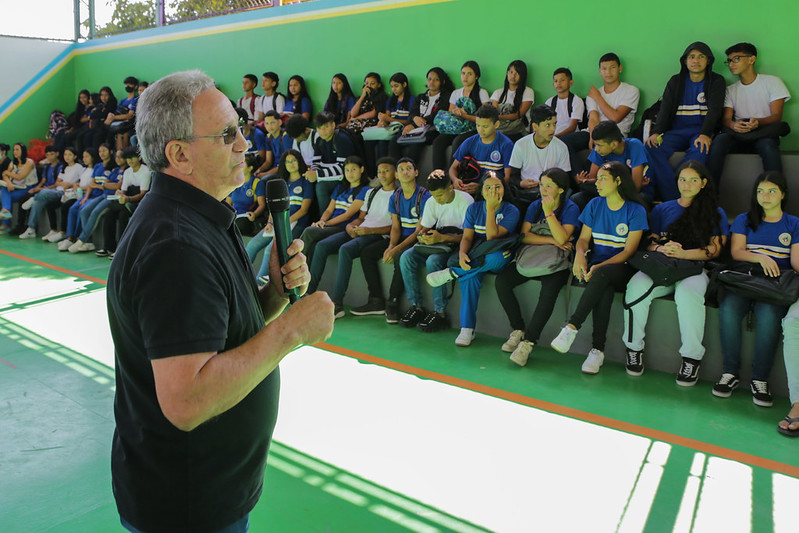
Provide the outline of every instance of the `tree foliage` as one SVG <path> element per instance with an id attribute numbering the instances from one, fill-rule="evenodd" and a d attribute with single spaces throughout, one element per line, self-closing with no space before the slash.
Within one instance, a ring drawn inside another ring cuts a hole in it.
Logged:
<path id="1" fill-rule="evenodd" d="M 109 6 L 115 6 L 110 22 L 104 26 L 98 27 L 96 32 L 98 35 L 128 31 L 156 26 L 156 0 L 107 0 Z M 267 0 L 165 0 L 165 12 L 167 23 L 193 19 L 236 10 L 256 4 L 267 4 Z"/>

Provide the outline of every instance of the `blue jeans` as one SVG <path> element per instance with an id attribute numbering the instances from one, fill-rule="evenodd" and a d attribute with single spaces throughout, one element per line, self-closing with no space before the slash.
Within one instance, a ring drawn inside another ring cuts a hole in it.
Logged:
<path id="1" fill-rule="evenodd" d="M 12 204 L 19 201 L 19 199 L 26 195 L 29 189 L 34 187 L 30 186 L 24 189 L 15 189 L 10 191 L 6 188 L 0 189 L 0 202 L 3 209 L 10 211 L 12 210 Z M 10 220 L 3 220 L 3 225 L 10 226 L 11 222 Z"/>
<path id="2" fill-rule="evenodd" d="M 309 270 L 311 277 L 308 289 L 308 293 L 315 292 L 321 279 L 329 255 L 336 253 L 342 245 L 352 239 L 346 231 L 339 231 L 317 242 L 313 254 Z"/>
<path id="3" fill-rule="evenodd" d="M 88 200 L 79 213 L 82 229 L 78 239 L 84 242 L 91 242 L 92 238 L 92 234 L 98 219 L 104 210 L 108 208 L 109 202 L 106 195 L 102 195 Z"/>
<path id="4" fill-rule="evenodd" d="M 782 172 L 782 164 L 779 149 L 779 138 L 768 137 L 759 139 L 753 142 L 742 142 L 729 133 L 721 133 L 714 138 L 707 162 L 707 166 L 718 192 L 727 154 L 731 152 L 736 153 L 751 153 L 755 150 L 761 157 L 764 170 L 768 172 L 772 170 Z"/>
<path id="5" fill-rule="evenodd" d="M 52 189 L 44 189 L 36 194 L 34 198 L 34 202 L 31 208 L 28 220 L 28 227 L 35 230 L 42 212 L 48 207 L 52 205 L 56 205 L 60 203 L 63 192 Z M 55 230 L 58 228 L 54 227 L 50 230 Z"/>
<path id="6" fill-rule="evenodd" d="M 415 307 L 423 307 L 422 295 L 418 278 L 418 271 L 423 262 L 428 273 L 439 271 L 445 268 L 450 258 L 459 255 L 457 251 L 450 254 L 432 254 L 426 256 L 417 252 L 411 247 L 400 256 L 400 268 L 409 302 Z M 438 313 L 444 313 L 448 302 L 446 284 L 432 289 L 434 307 L 434 311 Z"/>
<path id="7" fill-rule="evenodd" d="M 674 178 L 674 170 L 669 162 L 669 158 L 677 151 L 685 151 L 685 156 L 680 164 L 686 161 L 694 160 L 704 164 L 707 160 L 708 154 L 702 152 L 699 147 L 694 146 L 694 141 L 700 136 L 696 129 L 669 130 L 662 135 L 662 142 L 660 146 L 654 147 L 645 146 L 649 162 L 649 176 L 657 191 L 659 197 L 663 202 L 679 198 L 680 194 Z"/>
<path id="8" fill-rule="evenodd" d="M 789 309 L 782 322 L 784 341 L 783 349 L 786 372 L 788 383 L 789 396 L 791 403 L 799 403 L 799 303 L 794 303 Z"/>
<path id="9" fill-rule="evenodd" d="M 273 235 L 265 236 L 261 230 L 256 235 L 252 237 L 246 246 L 246 251 L 248 255 L 250 262 L 254 264 L 255 259 L 260 251 L 264 250 L 263 260 L 256 277 L 259 278 L 269 275 L 269 259 L 271 252 L 271 247 L 273 240 Z M 307 226 L 301 225 L 298 222 L 292 230 L 292 240 L 298 239 Z"/>
<path id="10" fill-rule="evenodd" d="M 82 226 L 80 216 L 81 211 L 90 204 L 91 198 L 81 205 L 81 200 L 74 202 L 70 207 L 68 212 L 66 232 L 66 237 L 76 237 L 82 232 Z"/>
<path id="11" fill-rule="evenodd" d="M 315 185 L 315 192 L 318 205 L 319 216 L 321 216 L 327 208 L 330 202 L 331 198 L 333 192 L 340 182 L 340 180 L 335 180 L 333 181 L 317 181 Z"/>
<path id="12" fill-rule="evenodd" d="M 476 312 L 482 280 L 488 272 L 498 273 L 511 261 L 512 253 L 505 251 L 497 251 L 484 256 L 484 262 L 481 266 L 465 270 L 459 267 L 451 267 L 451 271 L 456 274 L 461 293 L 460 324 L 461 328 L 474 328 L 476 324 Z"/>
<path id="13" fill-rule="evenodd" d="M 781 320 L 787 311 L 787 307 L 773 305 L 742 297 L 730 291 L 725 291 L 724 297 L 719 308 L 719 321 L 723 362 L 723 372 L 739 375 L 741 355 L 741 322 L 752 306 L 757 324 L 756 327 L 752 371 L 752 379 L 759 380 L 767 380 L 771 371 L 775 354 L 781 331 Z"/>
<path id="14" fill-rule="evenodd" d="M 249 530 L 249 514 L 235 523 L 218 530 L 214 533 L 247 533 Z M 120 516 L 120 522 L 124 528 L 132 533 L 146 533 L 133 526 L 123 518 Z"/>
<path id="15" fill-rule="evenodd" d="M 336 280 L 332 300 L 338 304 L 342 304 L 350 280 L 354 259 L 360 256 L 363 249 L 370 244 L 383 239 L 384 235 L 364 235 L 353 239 L 341 245 L 338 251 L 338 259 Z"/>

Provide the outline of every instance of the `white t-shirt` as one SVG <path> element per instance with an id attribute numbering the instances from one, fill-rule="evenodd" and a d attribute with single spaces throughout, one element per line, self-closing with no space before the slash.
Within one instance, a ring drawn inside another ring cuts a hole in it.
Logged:
<path id="1" fill-rule="evenodd" d="M 366 211 L 368 201 L 371 195 L 375 194 L 371 201 L 369 208 L 363 222 L 361 223 L 361 227 L 368 228 L 373 228 L 391 226 L 392 222 L 391 215 L 389 212 L 389 202 L 393 195 L 396 189 L 388 191 L 381 188 L 377 193 L 367 192 L 364 202 L 362 210 Z"/>
<path id="2" fill-rule="evenodd" d="M 137 172 L 134 172 L 132 168 L 127 168 L 124 173 L 122 183 L 120 189 L 124 192 L 130 186 L 138 186 L 142 192 L 148 190 L 152 179 L 152 174 L 150 170 L 146 165 L 142 164 Z"/>
<path id="3" fill-rule="evenodd" d="M 504 101 L 500 101 L 501 96 L 504 89 L 497 89 L 491 96 L 490 100 L 498 104 L 507 103 L 515 103 L 516 90 L 508 90 Z M 522 97 L 522 102 L 529 102 L 534 103 L 534 93 L 533 89 L 529 87 L 525 87 Z M 529 124 L 530 115 L 532 108 L 532 104 L 526 114 Z"/>
<path id="4" fill-rule="evenodd" d="M 521 169 L 521 178 L 538 181 L 542 172 L 550 168 L 557 167 L 567 172 L 571 171 L 568 149 L 565 144 L 558 137 L 553 137 L 550 143 L 544 148 L 539 148 L 534 141 L 534 134 L 529 134 L 516 142 L 514 146 L 510 160 L 510 166 Z"/>
<path id="5" fill-rule="evenodd" d="M 257 96 L 249 97 L 240 97 L 238 100 L 238 107 L 245 109 L 247 113 L 250 120 L 254 120 L 257 112 L 262 107 L 261 100 L 261 96 Z"/>
<path id="6" fill-rule="evenodd" d="M 79 187 L 85 189 L 87 188 L 89 184 L 93 181 L 93 175 L 94 169 L 90 167 L 86 167 L 82 172 L 79 179 Z"/>
<path id="7" fill-rule="evenodd" d="M 274 110 L 281 114 L 285 106 L 285 97 L 281 94 L 277 94 L 270 96 L 264 95 L 260 97 L 260 107 L 255 110 L 260 111 L 265 114 L 269 111 Z"/>
<path id="8" fill-rule="evenodd" d="M 620 106 L 625 106 L 630 108 L 631 110 L 623 120 L 618 125 L 621 131 L 623 137 L 628 137 L 629 132 L 633 123 L 639 102 L 640 96 L 639 90 L 635 86 L 623 82 L 611 93 L 605 93 L 604 86 L 599 87 L 599 91 L 607 104 L 616 110 Z M 598 104 L 591 98 L 587 96 L 586 101 L 587 108 L 589 115 L 592 111 L 596 111 L 599 115 L 600 121 L 610 120 L 602 112 Z"/>
<path id="9" fill-rule="evenodd" d="M 752 118 L 764 118 L 771 115 L 770 103 L 783 98 L 786 102 L 791 98 L 788 89 L 780 78 L 770 75 L 758 74 L 754 81 L 748 85 L 742 84 L 740 80 L 727 87 L 724 106 L 733 109 L 735 121 Z"/>
<path id="10" fill-rule="evenodd" d="M 452 92 L 450 96 L 449 103 L 455 105 L 458 99 L 464 96 L 464 88 L 460 88 Z M 490 102 L 489 96 L 487 91 L 482 87 L 479 92 L 481 104 L 485 104 Z"/>
<path id="11" fill-rule="evenodd" d="M 452 201 L 446 204 L 439 204 L 433 197 L 426 202 L 422 217 L 421 226 L 428 228 L 441 228 L 447 226 L 454 226 L 462 229 L 467 209 L 474 201 L 473 197 L 464 191 L 455 190 L 455 196 Z"/>
<path id="12" fill-rule="evenodd" d="M 318 135 L 315 130 L 311 130 L 311 132 L 306 140 L 300 143 L 299 144 L 295 138 L 292 143 L 292 149 L 300 152 L 309 170 L 313 163 L 314 151 L 314 143 Z"/>
<path id="13" fill-rule="evenodd" d="M 36 174 L 35 164 L 31 164 L 27 174 L 21 178 L 10 180 L 15 187 L 22 189 L 29 186 L 34 185 L 38 182 L 37 173 Z M 23 169 L 24 165 L 18 169 L 14 163 L 12 162 L 9 167 L 12 172 L 17 173 Z M 25 161 L 33 163 L 32 159 L 29 158 Z"/>
<path id="14" fill-rule="evenodd" d="M 77 163 L 71 166 L 65 166 L 61 173 L 58 177 L 64 182 L 68 184 L 73 184 L 78 182 L 85 168 L 82 164 Z M 64 187 L 60 185 L 55 189 L 63 192 Z"/>
<path id="15" fill-rule="evenodd" d="M 555 110 L 557 115 L 556 131 L 555 132 L 556 135 L 563 131 L 570 126 L 572 120 L 577 120 L 579 124 L 583 117 L 585 110 L 585 104 L 582 98 L 575 95 L 572 102 L 572 112 L 569 116 L 568 109 L 568 97 L 560 100 L 556 94 L 545 102 L 549 108 L 554 98 L 558 98 Z"/>

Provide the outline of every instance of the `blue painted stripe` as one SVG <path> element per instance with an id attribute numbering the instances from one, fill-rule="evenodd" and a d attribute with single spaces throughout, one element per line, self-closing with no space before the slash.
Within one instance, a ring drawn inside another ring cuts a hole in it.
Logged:
<path id="1" fill-rule="evenodd" d="M 59 63 L 66 64 L 75 48 L 75 44 L 72 44 L 60 53 L 34 76 L 34 77 L 15 93 L 0 107 L 0 123 L 5 119 L 6 111 L 12 107 L 18 100 L 23 101 L 23 97 L 38 84 L 42 84 L 60 69 Z"/>

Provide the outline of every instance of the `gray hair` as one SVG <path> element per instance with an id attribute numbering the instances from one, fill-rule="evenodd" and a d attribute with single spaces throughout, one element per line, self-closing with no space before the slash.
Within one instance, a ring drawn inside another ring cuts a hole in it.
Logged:
<path id="1" fill-rule="evenodd" d="M 166 146 L 170 141 L 189 138 L 193 135 L 193 122 L 192 105 L 194 100 L 201 92 L 215 87 L 213 79 L 199 69 L 170 74 L 153 83 L 139 98 L 136 110 L 136 130 L 142 158 L 150 168 L 156 171 L 162 171 L 170 165 L 165 153 Z"/>

